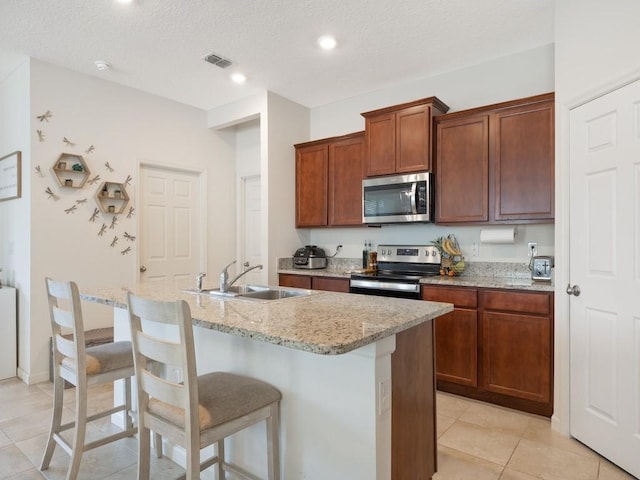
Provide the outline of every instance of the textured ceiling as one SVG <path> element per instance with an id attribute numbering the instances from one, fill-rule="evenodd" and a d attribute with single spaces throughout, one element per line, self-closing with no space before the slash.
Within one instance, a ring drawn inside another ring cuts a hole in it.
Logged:
<path id="1" fill-rule="evenodd" d="M 25 55 L 135 88 L 206 110 L 265 90 L 269 90 L 308 107 L 319 106 L 366 92 L 456 69 L 553 42 L 553 0 L 134 0 L 133 5 L 125 6 L 113 0 L 0 0 L 0 81 L 10 72 Z M 340 46 L 332 53 L 321 51 L 315 43 L 317 37 L 327 33 L 335 35 Z M 232 60 L 233 66 L 222 69 L 202 61 L 212 51 Z M 241 86 L 230 83 L 229 74 L 238 69 L 247 75 L 247 83 Z M 106 60 L 114 68 L 99 73 L 94 66 L 95 60 Z"/>

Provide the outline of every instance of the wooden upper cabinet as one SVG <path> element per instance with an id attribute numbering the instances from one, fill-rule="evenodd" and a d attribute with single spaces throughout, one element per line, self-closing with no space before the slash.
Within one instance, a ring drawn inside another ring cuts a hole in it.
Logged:
<path id="1" fill-rule="evenodd" d="M 479 115 L 468 118 L 457 118 L 440 123 L 437 128 L 436 175 L 436 194 L 435 209 L 436 222 L 485 222 L 489 220 L 489 115 Z"/>
<path id="2" fill-rule="evenodd" d="M 554 94 L 551 93 L 444 115 L 436 118 L 435 152 L 436 192 L 436 223 L 519 223 L 552 222 L 554 218 Z"/>
<path id="3" fill-rule="evenodd" d="M 314 141 L 296 145 L 296 227 L 312 227 L 358 225 L 362 225 L 362 187 L 364 156 L 364 132 L 358 132 L 353 134 Z"/>
<path id="4" fill-rule="evenodd" d="M 302 146 L 296 146 L 296 227 L 326 226 L 328 219 L 327 213 L 328 205 L 327 201 L 328 195 L 328 149 L 325 143 Z"/>
<path id="5" fill-rule="evenodd" d="M 495 143 L 494 159 L 495 195 L 494 216 L 495 220 L 546 219 L 554 219 L 554 101 L 550 101 L 502 110 L 495 113 L 494 129 L 492 133 Z"/>
<path id="6" fill-rule="evenodd" d="M 329 162 L 328 166 L 329 178 L 328 213 L 328 224 L 333 226 L 362 225 L 362 184 L 364 164 L 364 132 L 351 137 L 329 143 Z"/>
<path id="7" fill-rule="evenodd" d="M 365 176 L 374 176 L 431 170 L 432 132 L 432 118 L 447 111 L 448 107 L 434 96 L 412 102 L 364 113 L 365 121 Z"/>

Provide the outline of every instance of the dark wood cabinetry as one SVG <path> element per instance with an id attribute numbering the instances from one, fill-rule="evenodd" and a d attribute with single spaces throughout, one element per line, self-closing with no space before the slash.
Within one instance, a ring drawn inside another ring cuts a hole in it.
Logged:
<path id="1" fill-rule="evenodd" d="M 436 361 L 436 376 L 437 380 L 476 387 L 478 374 L 477 363 L 478 343 L 477 345 L 478 331 L 477 290 L 470 288 L 466 289 L 456 288 L 423 286 L 422 291 L 422 299 L 427 300 L 454 303 L 454 311 L 439 317 L 435 321 Z"/>
<path id="2" fill-rule="evenodd" d="M 436 133 L 435 159 L 436 183 L 436 223 L 518 223 L 551 222 L 554 218 L 554 93 L 545 94 L 435 117 Z"/>
<path id="3" fill-rule="evenodd" d="M 438 389 L 550 417 L 553 411 L 553 293 L 461 287 L 422 286 L 422 299 L 447 302 L 455 305 L 455 311 L 436 319 L 435 328 L 436 360 L 436 376 Z"/>
<path id="4" fill-rule="evenodd" d="M 362 224 L 362 206 L 361 194 L 364 163 L 364 131 L 353 134 L 310 142 L 296 145 L 296 227 L 349 226 Z"/>
<path id="5" fill-rule="evenodd" d="M 431 97 L 411 102 L 368 112 L 362 114 L 365 118 L 365 166 L 366 176 L 374 176 L 431 170 L 432 141 L 432 120 L 434 116 L 444 113 L 448 110 L 447 106 L 435 97 Z"/>
<path id="6" fill-rule="evenodd" d="M 344 278 L 306 275 L 288 274 L 281 274 L 279 276 L 279 285 L 288 287 L 320 290 L 349 293 L 349 278 Z"/>
<path id="7" fill-rule="evenodd" d="M 488 392 L 492 392 L 534 402 L 549 406 L 548 414 L 551 415 L 552 395 L 553 388 L 551 380 L 553 376 L 552 315 L 553 300 L 551 294 L 537 293 L 511 292 L 484 289 L 481 293 L 482 317 L 482 346 L 483 344 L 481 387 Z"/>

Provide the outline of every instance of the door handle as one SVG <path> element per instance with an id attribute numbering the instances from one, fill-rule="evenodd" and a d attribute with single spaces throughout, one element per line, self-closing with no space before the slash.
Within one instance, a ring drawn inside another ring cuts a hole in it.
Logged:
<path id="1" fill-rule="evenodd" d="M 141 266 L 139 269 L 139 271 L 143 273 L 146 272 L 147 269 L 146 266 Z"/>
<path id="2" fill-rule="evenodd" d="M 566 293 L 570 295 L 579 296 L 581 292 L 580 287 L 577 285 L 572 286 L 569 284 L 568 284 L 566 289 Z"/>

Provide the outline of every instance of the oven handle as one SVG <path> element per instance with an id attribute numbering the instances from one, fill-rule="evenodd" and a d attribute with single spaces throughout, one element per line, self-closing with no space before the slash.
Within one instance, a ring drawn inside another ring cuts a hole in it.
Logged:
<path id="1" fill-rule="evenodd" d="M 350 279 L 350 286 L 360 288 L 407 292 L 419 293 L 420 289 L 420 284 L 411 284 L 392 282 L 377 281 L 356 279 Z"/>

